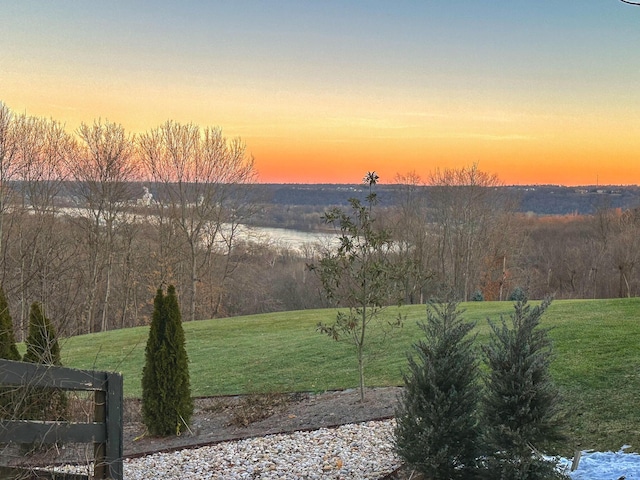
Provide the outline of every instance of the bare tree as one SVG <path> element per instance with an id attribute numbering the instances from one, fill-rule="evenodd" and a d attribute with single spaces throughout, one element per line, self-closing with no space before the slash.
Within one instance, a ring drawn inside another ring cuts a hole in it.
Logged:
<path id="1" fill-rule="evenodd" d="M 56 260 L 66 256 L 64 252 L 70 250 L 68 246 L 61 245 L 54 234 L 57 230 L 56 225 L 59 220 L 56 216 L 57 208 L 56 201 L 61 190 L 64 179 L 63 166 L 73 154 L 76 145 L 61 123 L 24 114 L 15 118 L 14 126 L 16 134 L 16 191 L 22 194 L 16 200 L 12 215 L 20 216 L 12 243 L 19 256 L 16 260 L 20 265 L 20 318 L 21 332 L 25 332 L 29 311 L 29 307 L 33 301 L 39 301 L 48 309 L 52 292 L 50 282 L 55 281 L 60 272 L 55 269 Z"/>
<path id="2" fill-rule="evenodd" d="M 15 117 L 12 111 L 2 102 L 0 102 L 0 260 L 2 263 L 2 277 L 6 272 L 5 245 L 4 239 L 6 235 L 5 226 L 5 220 L 11 206 L 11 199 L 14 193 L 11 183 L 15 178 L 17 167 L 17 137 L 15 125 Z"/>
<path id="3" fill-rule="evenodd" d="M 632 297 L 633 278 L 634 270 L 640 259 L 640 209 L 621 211 L 610 210 L 607 216 L 610 220 L 610 231 L 609 240 L 607 244 L 607 255 L 609 263 L 614 268 L 618 276 L 617 297 Z"/>
<path id="4" fill-rule="evenodd" d="M 32 116 L 22 115 L 16 118 L 16 125 L 18 140 L 18 153 L 17 176 L 21 182 L 22 200 L 31 210 L 44 213 L 52 213 L 56 211 L 56 205 L 55 201 L 59 196 L 63 183 L 66 179 L 65 165 L 69 163 L 75 152 L 77 146 L 70 134 L 65 131 L 64 125 L 56 121 Z"/>
<path id="5" fill-rule="evenodd" d="M 169 248 L 168 239 L 173 238 L 183 242 L 188 251 L 189 295 L 189 320 L 195 320 L 199 285 L 202 269 L 210 264 L 211 256 L 220 249 L 228 251 L 237 239 L 237 227 L 246 216 L 251 214 L 250 201 L 242 195 L 243 190 L 236 188 L 240 185 L 254 183 L 256 175 L 252 158 L 246 154 L 245 144 L 239 139 L 228 140 L 222 134 L 222 129 L 209 127 L 202 129 L 193 124 L 183 125 L 169 120 L 163 125 L 140 136 L 139 143 L 142 160 L 154 185 L 153 189 L 157 207 L 157 220 L 164 250 Z M 232 264 L 225 264 L 221 270 L 221 283 L 232 269 Z M 166 258 L 176 253 L 174 249 L 160 254 Z M 161 281 L 168 281 L 166 270 L 162 275 Z M 226 255 L 226 262 L 232 257 Z"/>
<path id="6" fill-rule="evenodd" d="M 394 181 L 400 186 L 395 204 L 392 225 L 395 249 L 402 273 L 401 278 L 404 284 L 405 298 L 405 303 L 423 303 L 428 283 L 434 276 L 432 261 L 435 254 L 435 250 L 429 230 L 429 218 L 426 186 L 418 174 L 414 171 L 404 175 L 397 174 Z"/>
<path id="7" fill-rule="evenodd" d="M 103 297 L 101 304 L 100 330 L 107 330 L 109 317 L 108 310 L 112 286 L 112 278 L 116 249 L 116 237 L 118 229 L 131 218 L 127 214 L 127 203 L 131 198 L 130 181 L 135 178 L 136 167 L 133 161 L 134 146 L 132 137 L 126 133 L 122 125 L 98 120 L 90 126 L 82 123 L 77 133 L 82 143 L 78 157 L 68 162 L 67 167 L 74 180 L 76 204 L 79 223 L 84 226 L 86 244 L 88 248 L 89 291 L 87 297 L 85 322 L 87 331 L 92 331 L 94 323 L 100 282 L 104 275 Z"/>
<path id="8" fill-rule="evenodd" d="M 469 168 L 437 170 L 432 174 L 429 182 L 432 187 L 431 205 L 434 211 L 438 240 L 439 273 L 443 282 L 455 291 L 464 301 L 468 301 L 473 289 L 481 283 L 480 279 L 482 262 L 487 253 L 503 255 L 503 250 L 496 245 L 507 240 L 509 231 L 509 217 L 515 206 L 504 190 L 498 189 L 501 185 L 497 176 L 480 171 L 477 164 L 473 164 Z"/>

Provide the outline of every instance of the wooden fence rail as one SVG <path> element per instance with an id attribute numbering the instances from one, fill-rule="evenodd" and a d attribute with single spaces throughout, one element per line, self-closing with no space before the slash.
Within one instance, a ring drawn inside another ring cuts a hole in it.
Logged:
<path id="1" fill-rule="evenodd" d="M 94 478 L 119 480 L 123 479 L 123 466 L 122 462 L 123 446 L 122 410 L 123 400 L 123 385 L 122 376 L 116 373 L 71 369 L 63 367 L 34 364 L 0 359 L 0 386 L 23 386 L 47 388 L 55 388 L 68 391 L 94 391 L 94 421 L 89 423 L 8 419 L 0 419 L 0 443 L 94 443 Z"/>

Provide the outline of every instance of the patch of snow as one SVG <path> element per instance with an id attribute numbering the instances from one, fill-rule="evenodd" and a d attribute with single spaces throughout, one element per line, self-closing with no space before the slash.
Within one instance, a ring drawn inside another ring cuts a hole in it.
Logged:
<path id="1" fill-rule="evenodd" d="M 577 470 L 570 472 L 572 460 L 561 458 L 559 464 L 560 470 L 568 474 L 572 480 L 640 480 L 640 455 L 637 453 L 627 453 L 624 451 L 631 447 L 625 444 L 618 452 L 606 452 L 582 451 Z"/>

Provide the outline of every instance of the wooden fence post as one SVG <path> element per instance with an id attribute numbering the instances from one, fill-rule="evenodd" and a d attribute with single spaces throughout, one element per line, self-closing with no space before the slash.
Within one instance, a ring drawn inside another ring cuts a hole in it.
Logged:
<path id="1" fill-rule="evenodd" d="M 109 478 L 118 479 L 123 479 L 123 465 L 122 461 L 123 453 L 123 413 L 122 409 L 123 401 L 123 379 L 122 375 L 115 373 L 107 373 L 106 411 L 107 442 L 106 446 L 105 459 L 109 466 Z"/>
<path id="2" fill-rule="evenodd" d="M 122 406 L 123 402 L 123 381 L 122 374 L 71 369 L 57 366 L 33 364 L 0 359 L 0 386 L 28 386 L 42 388 L 53 388 L 72 391 L 94 391 L 94 421 L 89 423 L 46 421 L 30 421 L 18 419 L 0 419 L 0 443 L 65 443 L 94 443 L 94 479 L 102 479 L 123 480 L 122 458 L 123 454 Z"/>

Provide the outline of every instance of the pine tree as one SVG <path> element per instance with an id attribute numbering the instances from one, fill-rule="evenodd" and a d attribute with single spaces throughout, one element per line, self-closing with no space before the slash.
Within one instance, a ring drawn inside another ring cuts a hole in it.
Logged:
<path id="1" fill-rule="evenodd" d="M 549 441 L 561 439 L 560 409 L 561 405 L 559 393 L 552 380 L 549 370 L 552 354 L 552 346 L 547 329 L 540 328 L 540 318 L 552 302 L 549 297 L 534 309 L 529 306 L 526 299 L 515 304 L 515 311 L 511 316 L 511 329 L 503 317 L 499 326 L 489 321 L 492 332 L 489 343 L 484 349 L 489 372 L 486 378 L 486 394 L 484 398 L 484 418 L 486 443 L 490 453 L 488 460 L 488 478 L 510 480 L 529 480 L 559 478 L 567 478 L 555 471 L 555 464 L 538 455 L 536 448 Z"/>
<path id="2" fill-rule="evenodd" d="M 179 433 L 182 428 L 188 426 L 193 412 L 193 402 L 191 397 L 187 355 L 179 305 L 174 286 L 169 286 L 166 297 L 159 288 L 154 301 L 154 310 L 145 353 L 145 364 L 142 377 L 143 403 L 142 408 L 143 420 L 150 434 L 162 436 Z"/>
<path id="3" fill-rule="evenodd" d="M 168 393 L 166 397 L 170 413 L 173 417 L 174 425 L 178 432 L 184 427 L 189 425 L 193 411 L 193 401 L 191 395 L 188 364 L 189 362 L 186 350 L 186 343 L 178 300 L 174 286 L 170 285 L 167 290 L 167 294 L 165 298 L 165 306 L 167 314 L 166 354 L 170 367 L 167 373 Z"/>
<path id="4" fill-rule="evenodd" d="M 142 379 L 142 410 L 143 420 L 149 431 L 153 434 L 159 434 L 156 430 L 156 425 L 160 425 L 162 421 L 161 405 L 162 401 L 161 387 L 159 381 L 160 376 L 158 372 L 161 371 L 157 363 L 156 358 L 160 349 L 166 328 L 166 317 L 164 305 L 164 295 L 162 289 L 158 289 L 154 301 L 154 309 L 147 342 L 145 350 L 145 364 L 143 368 Z"/>
<path id="5" fill-rule="evenodd" d="M 18 351 L 16 344 L 13 326 L 13 321 L 9 311 L 8 303 L 3 289 L 0 286 L 0 358 L 5 359 L 19 361 L 21 357 Z"/>
<path id="6" fill-rule="evenodd" d="M 45 315 L 40 304 L 35 301 L 31 306 L 30 311 L 28 333 L 26 344 L 27 349 L 22 361 L 47 365 L 61 365 L 61 354 L 56 332 L 51 322 Z M 65 418 L 67 404 L 67 398 L 64 391 L 57 389 L 44 389 L 37 387 L 27 387 L 25 401 L 25 414 L 23 418 L 28 418 L 42 420 L 60 420 Z"/>
<path id="7" fill-rule="evenodd" d="M 0 358 L 17 361 L 22 360 L 16 345 L 13 327 L 13 322 L 8 307 L 8 303 L 2 287 L 0 287 Z M 11 387 L 0 387 L 0 418 L 13 418 L 18 396 L 16 390 Z"/>
<path id="8" fill-rule="evenodd" d="M 396 412 L 395 448 L 400 457 L 427 477 L 435 480 L 472 479 L 477 472 L 476 465 L 479 452 L 478 441 L 479 434 L 477 412 L 480 394 L 477 356 L 473 349 L 474 337 L 467 337 L 476 323 L 465 323 L 461 317 L 463 311 L 458 310 L 457 302 L 450 301 L 441 305 L 431 303 L 427 309 L 427 323 L 418 323 L 426 337 L 414 345 L 414 356 L 408 355 L 409 373 L 404 375 L 405 387 Z"/>
<path id="9" fill-rule="evenodd" d="M 26 341 L 27 350 L 23 359 L 24 362 L 38 363 L 48 365 L 61 365 L 61 360 L 60 349 L 55 330 L 50 321 L 44 314 L 39 303 L 35 302 L 31 305 L 29 321 L 28 334 Z"/>

